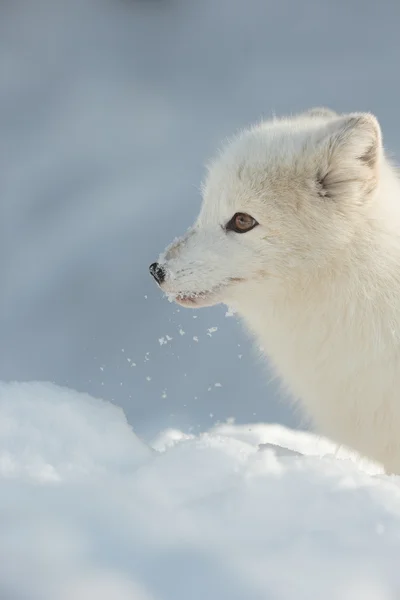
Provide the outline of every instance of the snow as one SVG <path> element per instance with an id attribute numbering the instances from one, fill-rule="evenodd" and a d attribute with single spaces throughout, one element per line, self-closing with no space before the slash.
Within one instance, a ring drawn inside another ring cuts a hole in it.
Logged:
<path id="1" fill-rule="evenodd" d="M 0 384 L 0 599 L 8 600 L 205 600 L 395 600 L 400 594 L 398 559 L 400 548 L 400 488 L 398 478 L 383 475 L 379 468 L 309 433 L 292 431 L 280 425 L 236 425 L 232 422 L 214 426 L 209 432 L 195 436 L 176 430 L 163 430 L 149 447 L 136 436 L 120 408 L 87 395 L 46 383 Z"/>
<path id="2" fill-rule="evenodd" d="M 51 481 L 79 480 L 87 475 L 94 476 L 117 469 L 134 469 L 149 453 L 149 449 L 133 435 L 121 409 L 107 402 L 96 400 L 85 394 L 73 392 L 47 383 L 18 383 L 10 384 L 0 383 L 0 476 L 5 477 Z"/>
<path id="3" fill-rule="evenodd" d="M 210 337 L 212 337 L 212 334 L 216 332 L 218 329 L 218 327 L 211 327 L 207 329 L 207 335 Z"/>

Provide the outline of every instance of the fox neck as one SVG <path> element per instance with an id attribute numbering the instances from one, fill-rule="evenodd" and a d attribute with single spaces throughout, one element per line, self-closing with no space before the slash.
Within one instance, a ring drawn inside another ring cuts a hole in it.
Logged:
<path id="1" fill-rule="evenodd" d="M 257 282 L 252 289 L 238 300 L 236 310 L 266 348 L 273 352 L 273 342 L 276 336 L 281 347 L 285 340 L 293 344 L 295 337 L 304 342 L 312 336 L 318 353 L 327 344 L 342 341 L 344 348 L 350 351 L 353 337 L 359 342 L 360 337 L 378 352 L 381 344 L 387 344 L 387 330 L 393 331 L 396 327 L 400 340 L 400 218 L 398 224 L 398 233 L 393 237 L 387 232 L 379 238 L 369 239 L 369 248 L 361 248 L 358 256 L 344 257 L 343 265 L 336 264 L 304 278 L 294 278 L 287 284 L 283 282 Z"/>

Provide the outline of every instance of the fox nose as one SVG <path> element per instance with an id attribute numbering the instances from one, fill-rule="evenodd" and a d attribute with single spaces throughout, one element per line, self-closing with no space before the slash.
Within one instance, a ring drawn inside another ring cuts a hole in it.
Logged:
<path id="1" fill-rule="evenodd" d="M 150 273 L 154 278 L 159 285 L 160 285 L 164 282 L 165 278 L 165 271 L 164 269 L 159 263 L 155 262 L 150 265 L 149 269 Z"/>

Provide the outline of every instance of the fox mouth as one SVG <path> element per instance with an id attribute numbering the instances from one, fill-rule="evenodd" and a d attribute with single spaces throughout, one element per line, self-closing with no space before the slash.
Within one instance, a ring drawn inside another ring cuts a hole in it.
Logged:
<path id="1" fill-rule="evenodd" d="M 210 291 L 206 292 L 187 294 L 183 294 L 179 293 L 172 299 L 177 303 L 182 306 L 191 308 L 195 308 L 212 305 L 218 303 L 217 297 L 217 292 Z"/>
<path id="2" fill-rule="evenodd" d="M 215 305 L 224 301 L 223 299 L 225 295 L 224 291 L 233 284 L 238 282 L 245 281 L 241 278 L 231 278 L 223 285 L 221 285 L 210 290 L 198 292 L 180 292 L 173 294 L 168 294 L 170 301 L 174 301 L 179 305 L 190 308 L 197 308 Z"/>

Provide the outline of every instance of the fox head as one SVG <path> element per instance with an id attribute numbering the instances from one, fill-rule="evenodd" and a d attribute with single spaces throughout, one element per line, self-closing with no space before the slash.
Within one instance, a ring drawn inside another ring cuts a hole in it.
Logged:
<path id="1" fill-rule="evenodd" d="M 175 240 L 149 269 L 163 291 L 179 304 L 194 308 L 221 303 L 240 309 L 241 299 L 247 297 L 261 285 L 266 294 L 290 287 L 295 282 L 334 267 L 337 256 L 350 252 L 359 230 L 366 226 L 379 182 L 381 159 L 383 153 L 379 125 L 374 116 L 364 113 L 340 115 L 326 109 L 315 109 L 295 117 L 269 120 L 243 132 L 229 142 L 210 166 L 203 188 L 203 201 L 197 220 L 182 238 Z"/>

